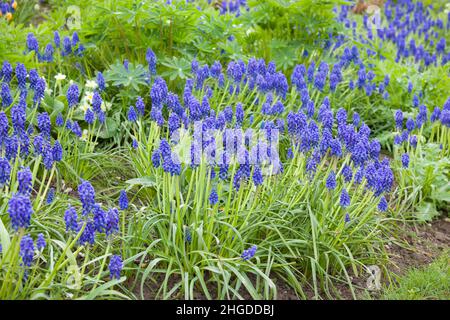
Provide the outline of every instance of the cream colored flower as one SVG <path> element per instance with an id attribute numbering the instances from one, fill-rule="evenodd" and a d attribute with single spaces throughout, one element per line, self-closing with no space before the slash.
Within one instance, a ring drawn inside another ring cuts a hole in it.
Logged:
<path id="1" fill-rule="evenodd" d="M 84 129 L 82 135 L 81 140 L 86 141 L 88 136 L 88 130 L 86 129 Z"/>
<path id="2" fill-rule="evenodd" d="M 57 82 L 58 82 L 62 81 L 66 79 L 66 75 L 59 73 L 56 75 L 55 74 L 55 78 Z"/>
<path id="3" fill-rule="evenodd" d="M 87 112 L 87 111 L 90 107 L 91 106 L 87 103 L 82 103 L 79 108 L 85 113 Z"/>
<path id="4" fill-rule="evenodd" d="M 90 89 L 95 90 L 98 86 L 98 85 L 95 80 L 88 80 L 85 85 L 85 87 Z"/>
<path id="5" fill-rule="evenodd" d="M 111 109 L 112 103 L 103 101 L 101 105 L 102 112 L 103 111 L 105 112 Z"/>
<path id="6" fill-rule="evenodd" d="M 90 104 L 92 103 L 94 93 L 92 92 L 86 92 L 84 99 Z"/>

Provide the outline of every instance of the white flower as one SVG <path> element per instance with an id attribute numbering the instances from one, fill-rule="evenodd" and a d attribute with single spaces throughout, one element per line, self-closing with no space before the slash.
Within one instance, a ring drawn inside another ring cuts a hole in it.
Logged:
<path id="1" fill-rule="evenodd" d="M 112 103 L 103 101 L 101 105 L 102 112 L 103 111 L 105 112 L 111 109 Z"/>
<path id="2" fill-rule="evenodd" d="M 57 82 L 61 81 L 66 79 L 66 75 L 59 73 L 56 75 L 55 74 L 55 78 Z"/>
<path id="3" fill-rule="evenodd" d="M 81 140 L 82 140 L 86 141 L 88 136 L 88 130 L 86 129 L 84 129 L 82 133 L 82 135 Z"/>
<path id="4" fill-rule="evenodd" d="M 97 88 L 98 86 L 98 85 L 95 80 L 88 80 L 85 85 L 86 88 L 89 88 L 93 90 Z"/>
<path id="5" fill-rule="evenodd" d="M 86 103 L 82 103 L 84 104 L 81 104 L 79 108 L 85 113 L 87 112 L 87 111 L 90 107 L 90 105 Z"/>
<path id="6" fill-rule="evenodd" d="M 84 99 L 90 104 L 92 103 L 93 97 L 93 92 L 86 92 Z"/>

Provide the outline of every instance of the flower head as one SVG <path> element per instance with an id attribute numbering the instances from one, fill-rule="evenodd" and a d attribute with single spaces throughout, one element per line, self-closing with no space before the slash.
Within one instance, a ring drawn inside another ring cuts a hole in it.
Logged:
<path id="1" fill-rule="evenodd" d="M 121 257 L 117 255 L 113 255 L 110 260 L 109 266 L 110 276 L 111 279 L 120 279 L 120 275 L 123 267 L 123 263 Z"/>
<path id="2" fill-rule="evenodd" d="M 20 251 L 19 253 L 22 259 L 22 265 L 26 267 L 30 267 L 32 263 L 34 255 L 34 242 L 30 235 L 26 235 L 24 236 L 23 236 L 20 242 Z"/>
<path id="3" fill-rule="evenodd" d="M 71 232 L 69 231 L 75 232 L 79 232 L 78 216 L 75 208 L 71 206 L 69 206 L 69 208 L 65 211 L 64 218 L 66 228 L 66 232 Z"/>
<path id="4" fill-rule="evenodd" d="M 380 199 L 378 206 L 378 209 L 382 212 L 388 211 L 387 210 L 388 208 L 388 204 L 384 196 L 383 195 Z"/>
<path id="5" fill-rule="evenodd" d="M 89 181 L 84 180 L 83 179 L 81 183 L 78 187 L 78 192 L 80 200 L 82 204 L 83 210 L 83 214 L 85 215 L 91 212 L 95 204 L 95 191 L 92 185 L 91 185 Z"/>
<path id="6" fill-rule="evenodd" d="M 126 210 L 128 208 L 129 204 L 128 198 L 125 190 L 121 190 L 120 192 L 119 201 L 119 206 L 120 210 Z"/>
<path id="7" fill-rule="evenodd" d="M 31 217 L 33 210 L 31 202 L 29 196 L 18 193 L 12 196 L 8 203 L 8 211 L 13 229 L 17 231 L 20 227 L 26 229 L 30 224 Z"/>
<path id="8" fill-rule="evenodd" d="M 213 189 L 210 194 L 209 199 L 210 204 L 213 205 L 217 204 L 219 199 L 218 196 L 217 191 L 214 189 Z"/>
<path id="9" fill-rule="evenodd" d="M 246 250 L 244 250 L 241 256 L 241 257 L 243 260 L 247 260 L 251 259 L 255 254 L 258 246 L 254 245 L 252 247 Z"/>
<path id="10" fill-rule="evenodd" d="M 326 188 L 330 190 L 334 190 L 336 187 L 336 177 L 334 171 L 333 172 L 332 170 L 327 178 L 326 183 Z"/>
<path id="11" fill-rule="evenodd" d="M 40 251 L 42 251 L 46 246 L 46 241 L 44 235 L 41 233 L 39 233 L 36 242 L 36 248 Z"/>

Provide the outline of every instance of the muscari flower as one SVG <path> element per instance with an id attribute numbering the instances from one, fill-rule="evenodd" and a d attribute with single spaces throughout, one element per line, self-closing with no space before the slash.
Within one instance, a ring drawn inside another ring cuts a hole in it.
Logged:
<path id="1" fill-rule="evenodd" d="M 32 187 L 32 173 L 28 167 L 27 167 L 23 169 L 19 171 L 18 171 L 17 175 L 18 187 L 18 193 L 21 195 L 26 195 L 26 196 L 30 195 Z"/>
<path id="2" fill-rule="evenodd" d="M 128 121 L 132 122 L 136 122 L 137 120 L 137 114 L 133 106 L 130 106 L 127 114 Z"/>
<path id="3" fill-rule="evenodd" d="M 25 66 L 21 63 L 18 63 L 16 67 L 15 72 L 18 83 L 18 85 L 21 90 L 25 90 L 26 88 L 26 84 L 27 70 Z"/>
<path id="4" fill-rule="evenodd" d="M 81 183 L 78 187 L 78 192 L 80 200 L 82 204 L 83 210 L 83 215 L 85 215 L 91 212 L 95 204 L 95 191 L 93 187 L 90 183 L 89 181 L 84 180 L 83 179 Z"/>
<path id="5" fill-rule="evenodd" d="M 119 211 L 115 208 L 111 208 L 113 209 L 108 210 L 106 214 L 106 227 L 105 232 L 107 236 L 109 236 L 119 231 Z"/>
<path id="6" fill-rule="evenodd" d="M 2 105 L 3 107 L 7 107 L 11 105 L 13 101 L 11 94 L 10 89 L 7 83 L 2 83 L 0 96 L 2 100 Z"/>
<path id="7" fill-rule="evenodd" d="M 38 127 L 40 131 L 46 138 L 50 138 L 51 132 L 51 123 L 50 118 L 47 112 L 45 112 L 38 114 L 37 119 L 37 121 Z"/>
<path id="8" fill-rule="evenodd" d="M 246 250 L 244 250 L 241 256 L 241 257 L 243 260 L 247 260 L 251 259 L 255 254 L 258 246 L 254 245 L 252 247 Z"/>
<path id="9" fill-rule="evenodd" d="M 336 177 L 334 171 L 331 171 L 328 177 L 327 176 L 326 184 L 326 188 L 329 190 L 334 190 L 336 187 Z"/>
<path id="10" fill-rule="evenodd" d="M 46 84 L 45 80 L 42 78 L 38 78 L 36 81 L 34 88 L 35 92 L 34 90 L 33 103 L 38 106 L 39 106 L 41 101 L 44 97 L 45 92 Z"/>
<path id="11" fill-rule="evenodd" d="M 378 210 L 381 210 L 379 211 L 383 212 L 387 211 L 388 207 L 388 204 L 384 196 L 383 195 L 380 199 L 378 206 Z"/>
<path id="12" fill-rule="evenodd" d="M 146 60 L 149 66 L 149 68 L 150 74 L 155 75 L 156 73 L 156 65 L 157 59 L 155 53 L 151 50 L 153 49 L 148 48 L 146 54 Z"/>
<path id="13" fill-rule="evenodd" d="M 349 206 L 351 201 L 350 198 L 350 197 L 346 189 L 343 189 L 341 193 L 340 200 L 340 205 L 345 208 Z"/>
<path id="14" fill-rule="evenodd" d="M 93 111 L 92 112 L 91 108 L 89 108 L 86 110 L 85 117 L 84 116 L 86 123 L 91 124 L 93 124 L 95 120 L 95 115 Z"/>
<path id="15" fill-rule="evenodd" d="M 353 176 L 353 172 L 350 166 L 347 165 L 346 164 L 342 170 L 342 175 L 344 176 L 344 180 L 345 182 L 349 182 L 351 181 Z"/>
<path id="16" fill-rule="evenodd" d="M 347 213 L 346 212 L 345 217 L 344 219 L 345 223 L 349 223 L 351 221 L 349 213 Z"/>
<path id="17" fill-rule="evenodd" d="M 409 167 L 409 163 L 410 159 L 408 153 L 404 153 L 403 155 L 402 153 L 401 160 L 403 168 L 407 168 Z"/>
<path id="18" fill-rule="evenodd" d="M 26 229 L 30 225 L 31 215 L 33 214 L 33 210 L 31 202 L 29 196 L 18 193 L 12 196 L 8 203 L 8 211 L 13 229 L 17 231 L 20 227 Z"/>
<path id="19" fill-rule="evenodd" d="M 82 137 L 82 133 L 81 128 L 78 123 L 77 121 L 73 121 L 71 124 L 71 129 L 72 131 L 76 136 L 80 138 Z"/>
<path id="20" fill-rule="evenodd" d="M 58 127 L 62 127 L 64 125 L 64 121 L 63 117 L 61 113 L 58 113 L 58 114 L 55 120 L 55 125 Z"/>
<path id="21" fill-rule="evenodd" d="M 112 279 L 120 279 L 120 275 L 123 267 L 123 263 L 121 257 L 117 255 L 112 255 L 110 261 L 109 265 L 110 277 Z"/>
<path id="22" fill-rule="evenodd" d="M 38 42 L 33 33 L 28 33 L 26 42 L 27 46 L 27 49 L 30 51 L 35 51 L 37 55 L 39 51 L 39 46 Z"/>
<path id="23" fill-rule="evenodd" d="M 138 145 L 139 147 L 138 142 L 136 139 L 133 139 L 132 142 L 132 146 L 134 149 L 138 149 Z"/>
<path id="24" fill-rule="evenodd" d="M 96 227 L 94 222 L 91 218 L 86 222 L 86 225 L 78 241 L 81 245 L 93 245 L 95 242 L 95 237 Z"/>
<path id="25" fill-rule="evenodd" d="M 215 189 L 213 189 L 210 194 L 208 199 L 210 204 L 214 206 L 214 205 L 218 203 L 219 200 L 217 192 Z"/>
<path id="26" fill-rule="evenodd" d="M 46 241 L 43 234 L 41 233 L 39 233 L 36 242 L 36 247 L 38 251 L 42 251 L 46 246 Z"/>
<path id="27" fill-rule="evenodd" d="M 46 202 L 47 204 L 51 204 L 53 202 L 55 194 L 55 190 L 54 188 L 50 188 L 48 193 L 47 195 Z"/>
<path id="28" fill-rule="evenodd" d="M 396 126 L 398 129 L 402 129 L 403 127 L 403 112 L 401 110 L 397 110 L 395 113 L 395 120 Z"/>
<path id="29" fill-rule="evenodd" d="M 0 187 L 8 183 L 10 179 L 11 169 L 11 167 L 9 161 L 5 159 L 0 157 Z"/>
<path id="30" fill-rule="evenodd" d="M 408 118 L 408 120 L 406 122 L 406 127 L 409 132 L 413 131 L 415 127 L 415 123 L 413 119 L 412 118 Z"/>
<path id="31" fill-rule="evenodd" d="M 62 160 L 63 155 L 63 151 L 62 146 L 58 140 L 56 140 L 52 148 L 52 154 L 53 160 L 58 162 Z"/>
<path id="32" fill-rule="evenodd" d="M 254 182 L 255 186 L 258 186 L 262 184 L 263 182 L 263 177 L 261 169 L 259 166 L 255 166 L 252 177 Z"/>
<path id="33" fill-rule="evenodd" d="M 77 84 L 72 84 L 69 88 L 66 95 L 69 107 L 72 107 L 76 105 L 79 101 L 79 89 Z"/>
<path id="34" fill-rule="evenodd" d="M 24 235 L 21 240 L 20 243 L 20 250 L 19 255 L 21 256 L 22 260 L 22 265 L 26 267 L 30 267 L 32 263 L 34 255 L 34 242 L 30 235 Z"/>
<path id="35" fill-rule="evenodd" d="M 96 232 L 102 233 L 105 229 L 106 227 L 106 214 L 99 204 L 95 204 L 92 211 L 93 215 L 93 220 Z"/>
<path id="36" fill-rule="evenodd" d="M 71 232 L 69 231 L 75 232 L 79 232 L 78 216 L 75 208 L 71 206 L 69 206 L 69 207 L 65 212 L 64 217 L 66 229 L 66 232 Z"/>
<path id="37" fill-rule="evenodd" d="M 119 206 L 120 210 L 125 210 L 127 209 L 129 204 L 127 195 L 125 190 L 121 190 L 120 192 L 119 201 Z"/>
<path id="38" fill-rule="evenodd" d="M 8 83 L 11 81 L 12 77 L 13 69 L 11 65 L 8 61 L 4 61 L 2 67 L 2 69 L 0 73 L 0 78 L 3 78 L 3 81 L 7 83 Z"/>

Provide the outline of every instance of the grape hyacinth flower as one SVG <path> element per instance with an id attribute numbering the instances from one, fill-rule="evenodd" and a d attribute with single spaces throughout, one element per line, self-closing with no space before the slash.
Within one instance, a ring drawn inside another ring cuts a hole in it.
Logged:
<path id="1" fill-rule="evenodd" d="M 0 96 L 2 101 L 2 106 L 5 108 L 11 105 L 13 101 L 11 94 L 10 89 L 7 83 L 2 83 Z"/>
<path id="2" fill-rule="evenodd" d="M 403 155 L 402 153 L 401 160 L 403 168 L 408 168 L 409 166 L 410 159 L 408 153 L 404 153 Z"/>
<path id="3" fill-rule="evenodd" d="M 16 67 L 15 72 L 18 83 L 18 85 L 21 91 L 26 90 L 26 84 L 27 70 L 23 63 L 18 63 Z"/>
<path id="4" fill-rule="evenodd" d="M 119 231 L 119 211 L 115 208 L 111 208 L 113 209 L 108 210 L 106 214 L 106 228 L 105 232 L 108 237 L 114 233 Z"/>
<path id="5" fill-rule="evenodd" d="M 401 110 L 397 110 L 395 113 L 395 118 L 396 128 L 401 130 L 403 127 L 403 112 Z"/>
<path id="6" fill-rule="evenodd" d="M 336 187 L 336 177 L 334 171 L 331 171 L 326 181 L 326 188 L 329 190 L 334 190 Z"/>
<path id="7" fill-rule="evenodd" d="M 340 200 L 340 205 L 345 208 L 349 206 L 351 201 L 350 197 L 346 189 L 343 189 L 341 193 Z"/>
<path id="8" fill-rule="evenodd" d="M 85 122 L 90 125 L 94 123 L 95 119 L 95 115 L 91 108 L 88 108 L 86 111 L 85 115 L 84 119 L 85 117 Z"/>
<path id="9" fill-rule="evenodd" d="M 75 208 L 71 206 L 69 206 L 69 207 L 65 212 L 64 217 L 66 229 L 66 232 L 71 232 L 69 231 L 75 232 L 79 232 L 78 216 Z"/>
<path id="10" fill-rule="evenodd" d="M 50 138 L 51 132 L 51 123 L 50 118 L 47 112 L 43 112 L 43 113 L 38 114 L 37 119 L 38 128 L 45 138 Z"/>
<path id="11" fill-rule="evenodd" d="M 123 263 L 121 257 L 117 255 L 113 255 L 110 260 L 109 266 L 110 276 L 111 279 L 120 279 L 120 275 L 123 267 Z"/>
<path id="12" fill-rule="evenodd" d="M 135 106 L 136 108 L 137 113 L 141 116 L 144 116 L 145 112 L 145 105 L 143 100 L 142 97 L 138 96 L 137 99 Z"/>
<path id="13" fill-rule="evenodd" d="M 106 227 L 106 215 L 100 204 L 95 204 L 92 211 L 93 213 L 93 220 L 95 228 L 96 231 L 100 233 L 104 232 Z"/>
<path id="14" fill-rule="evenodd" d="M 135 139 L 133 139 L 132 142 L 132 146 L 134 149 L 138 149 L 138 147 L 139 145 L 137 140 Z"/>
<path id="15" fill-rule="evenodd" d="M 46 241 L 43 234 L 41 233 L 39 233 L 36 242 L 36 247 L 38 251 L 42 251 L 46 246 Z"/>
<path id="16" fill-rule="evenodd" d="M 63 117 L 61 113 L 58 113 L 58 114 L 55 120 L 55 125 L 58 127 L 62 127 L 64 125 L 64 121 Z"/>
<path id="17" fill-rule="evenodd" d="M 136 122 L 137 120 L 137 114 L 135 108 L 132 106 L 130 106 L 127 114 L 128 121 L 132 122 Z"/>
<path id="18" fill-rule="evenodd" d="M 73 121 L 71 124 L 71 129 L 74 134 L 78 137 L 81 138 L 82 136 L 82 132 L 81 128 L 78 123 L 77 121 Z"/>
<path id="19" fill-rule="evenodd" d="M 388 204 L 384 196 L 383 195 L 380 199 L 378 206 L 378 210 L 380 210 L 382 212 L 386 212 L 388 208 Z"/>
<path id="20" fill-rule="evenodd" d="M 22 259 L 22 265 L 25 267 L 30 267 L 32 263 L 34 255 L 34 242 L 30 235 L 24 235 L 21 240 L 20 243 L 20 253 L 19 253 Z"/>
<path id="21" fill-rule="evenodd" d="M 106 86 L 104 77 L 102 73 L 100 72 L 98 72 L 96 77 L 96 81 L 100 92 L 103 92 L 105 90 Z"/>
<path id="22" fill-rule="evenodd" d="M 345 215 L 345 219 L 344 220 L 346 224 L 350 222 L 351 221 L 349 213 L 346 213 Z"/>
<path id="23" fill-rule="evenodd" d="M 9 181 L 10 180 L 11 168 L 9 161 L 3 158 L 0 158 L 0 188 L 4 185 L 6 185 Z"/>
<path id="24" fill-rule="evenodd" d="M 78 241 L 81 245 L 93 245 L 95 242 L 96 227 L 94 221 L 90 218 L 86 223 L 85 227 Z"/>
<path id="25" fill-rule="evenodd" d="M 28 196 L 20 194 L 14 194 L 8 203 L 8 211 L 13 229 L 17 231 L 20 227 L 26 229 L 30 225 L 31 215 L 33 214 L 33 210 L 31 202 Z"/>
<path id="26" fill-rule="evenodd" d="M 95 191 L 91 184 L 87 181 L 83 179 L 81 183 L 78 187 L 78 192 L 80 200 L 82 204 L 83 210 L 83 215 L 85 215 L 91 212 L 95 204 Z"/>
<path id="27" fill-rule="evenodd" d="M 156 67 L 157 59 L 155 53 L 151 50 L 153 49 L 148 48 L 146 54 L 146 62 L 148 63 L 149 69 L 151 75 L 155 75 L 156 73 Z"/>
<path id="28" fill-rule="evenodd" d="M 57 139 L 54 144 L 51 151 L 52 153 L 52 157 L 54 161 L 58 162 L 62 160 L 63 154 L 63 150 L 61 145 L 59 141 Z"/>
<path id="29" fill-rule="evenodd" d="M 214 205 L 218 203 L 219 198 L 218 197 L 217 191 L 214 189 L 213 189 L 210 194 L 209 199 L 209 203 L 214 206 Z"/>
<path id="30" fill-rule="evenodd" d="M 47 195 L 46 202 L 47 204 L 51 204 L 53 202 L 55 194 L 55 190 L 52 186 L 52 188 L 50 188 L 48 193 Z"/>
<path id="31" fill-rule="evenodd" d="M 244 250 L 241 256 L 242 259 L 244 260 L 248 260 L 252 258 L 256 253 L 257 247 L 258 246 L 254 245 L 252 247 L 246 250 Z"/>
<path id="32" fill-rule="evenodd" d="M 74 84 L 72 84 L 69 88 L 66 95 L 68 103 L 69 108 L 70 108 L 76 105 L 79 101 L 79 90 L 78 85 Z"/>
<path id="33" fill-rule="evenodd" d="M 23 169 L 19 171 L 18 171 L 17 175 L 18 187 L 18 193 L 22 195 L 26 195 L 26 196 L 30 195 L 32 188 L 32 173 L 28 167 L 27 167 Z"/>
<path id="34" fill-rule="evenodd" d="M 119 206 L 120 210 L 126 210 L 128 208 L 129 204 L 128 198 L 125 190 L 121 190 L 120 192 L 119 201 Z"/>
<path id="35" fill-rule="evenodd" d="M 0 73 L 0 78 L 3 78 L 3 81 L 7 83 L 8 83 L 11 81 L 12 77 L 13 69 L 11 65 L 8 61 L 4 61 L 2 67 L 2 69 Z"/>

